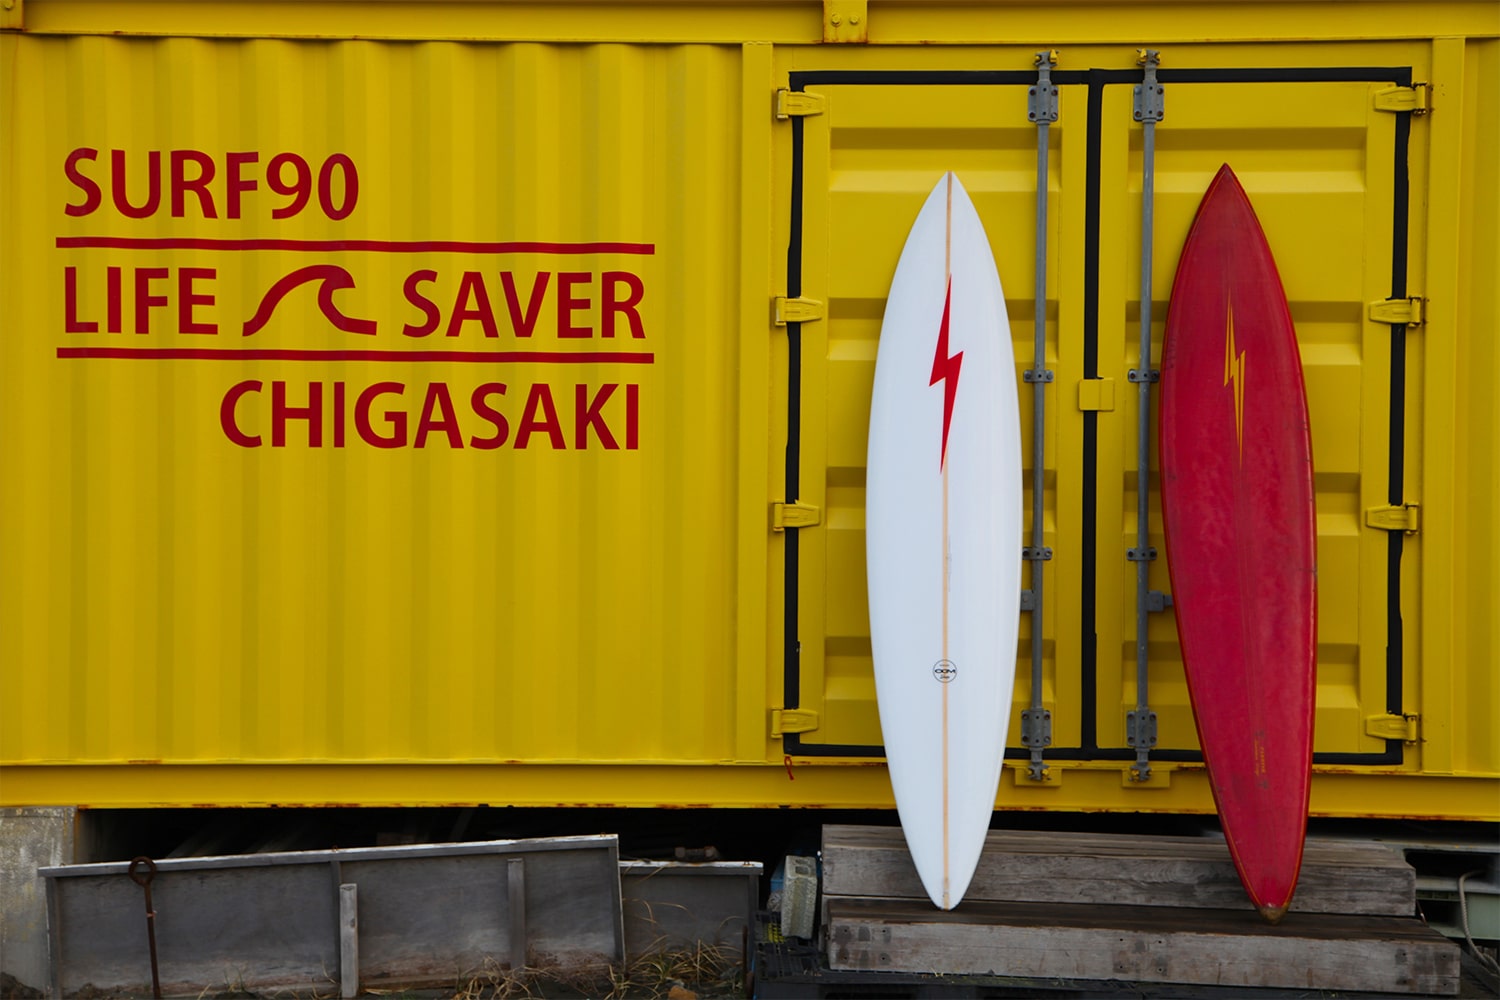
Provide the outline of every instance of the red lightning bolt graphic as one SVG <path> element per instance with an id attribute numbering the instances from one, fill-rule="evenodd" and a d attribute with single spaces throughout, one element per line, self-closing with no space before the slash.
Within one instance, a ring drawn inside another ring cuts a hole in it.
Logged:
<path id="1" fill-rule="evenodd" d="M 946 461 L 946 450 L 963 355 L 962 351 L 950 356 L 949 351 L 950 310 L 951 302 L 951 277 L 946 289 L 943 313 L 939 331 L 933 367 L 929 385 L 936 385 L 939 381 L 944 381 L 944 401 L 942 447 L 940 467 L 944 466 Z"/>

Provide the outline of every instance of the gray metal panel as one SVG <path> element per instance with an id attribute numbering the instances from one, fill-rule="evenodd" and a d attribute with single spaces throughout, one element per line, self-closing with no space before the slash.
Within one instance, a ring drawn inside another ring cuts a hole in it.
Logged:
<path id="1" fill-rule="evenodd" d="M 752 927 L 757 905 L 762 864 L 756 863 L 721 862 L 701 864 L 669 862 L 625 862 L 620 865 L 627 958 L 633 962 L 645 956 L 701 947 L 717 950 L 728 963 L 741 961 L 745 929 Z"/>
<path id="2" fill-rule="evenodd" d="M 360 979 L 367 986 L 388 982 L 450 982 L 483 966 L 487 958 L 507 967 L 516 949 L 511 939 L 508 898 L 508 861 L 514 853 L 344 862 L 342 869 L 344 880 L 359 885 Z M 539 968 L 567 967 L 623 959 L 617 853 L 597 847 L 586 851 L 525 853 L 525 915 L 527 967 Z"/>
<path id="3" fill-rule="evenodd" d="M 624 958 L 617 839 L 601 836 L 162 860 L 152 883 L 163 991 L 190 996 L 235 985 L 248 989 L 337 989 L 340 982 L 339 883 L 358 886 L 358 948 L 362 985 L 379 987 L 434 982 L 447 984 L 487 963 L 511 964 L 508 860 L 523 858 L 528 964 L 555 968 Z M 63 996 L 94 990 L 150 995 L 143 890 L 129 879 L 126 862 L 42 868 L 50 886 L 54 980 Z"/>
<path id="4" fill-rule="evenodd" d="M 159 872 L 152 883 L 161 980 L 164 994 L 197 994 L 205 988 L 324 987 L 338 980 L 337 891 L 324 864 L 244 869 Z M 151 985 L 143 890 L 123 874 L 56 881 L 58 910 L 52 915 L 57 929 L 56 980 L 63 996 L 74 996 L 95 989 L 149 997 Z"/>

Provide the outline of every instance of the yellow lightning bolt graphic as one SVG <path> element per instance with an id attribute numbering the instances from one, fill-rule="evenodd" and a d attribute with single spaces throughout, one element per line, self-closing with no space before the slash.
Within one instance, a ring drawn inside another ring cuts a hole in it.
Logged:
<path id="1" fill-rule="evenodd" d="M 1236 427 L 1240 461 L 1243 461 L 1243 403 L 1245 379 L 1245 351 L 1236 352 L 1232 301 L 1227 306 L 1227 323 L 1224 380 L 1224 387 L 1233 387 Z"/>

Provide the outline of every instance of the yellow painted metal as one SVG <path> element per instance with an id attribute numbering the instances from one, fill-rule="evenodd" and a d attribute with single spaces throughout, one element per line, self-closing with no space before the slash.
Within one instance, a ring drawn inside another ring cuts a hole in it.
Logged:
<path id="1" fill-rule="evenodd" d="M 1391 293 L 1396 116 L 1372 113 L 1371 96 L 1381 85 L 1358 82 L 1194 83 L 1169 85 L 1167 117 L 1156 129 L 1153 271 L 1153 369 L 1157 366 L 1176 259 L 1209 179 L 1226 161 L 1234 168 L 1256 209 L 1282 278 L 1298 337 L 1309 402 L 1318 515 L 1318 695 L 1314 750 L 1325 753 L 1381 754 L 1386 745 L 1365 732 L 1363 716 L 1386 706 L 1387 536 L 1364 528 L 1361 511 L 1387 496 L 1390 429 L 1391 330 L 1362 316 L 1365 300 Z M 1123 554 L 1135 544 L 1138 394 L 1130 392 L 1119 410 L 1100 417 L 1100 450 L 1118 453 L 1124 476 L 1100 475 L 1101 556 L 1117 564 L 1100 592 L 1099 685 L 1116 695 L 1099 703 L 1100 743 L 1123 747 L 1126 713 L 1136 708 L 1135 571 Z M 1106 94 L 1104 148 L 1125 167 L 1101 194 L 1101 215 L 1122 234 L 1127 252 L 1102 261 L 1101 270 L 1118 270 L 1110 279 L 1133 291 L 1139 287 L 1141 128 L 1132 125 L 1130 88 Z M 1151 705 L 1159 720 L 1160 748 L 1195 749 L 1198 743 L 1171 615 L 1155 615 L 1150 623 Z M 1120 346 L 1108 348 L 1101 318 L 1101 370 L 1107 375 L 1138 366 L 1139 294 L 1128 294 L 1107 327 Z M 1427 72 L 1422 48 L 1392 46 L 1386 60 Z M 1158 498 L 1152 490 L 1150 543 L 1165 555 Z M 1174 50 L 1169 66 L 1200 67 L 1208 52 Z M 1171 592 L 1165 557 L 1150 568 L 1151 588 Z M 1420 134 L 1407 148 L 1425 157 Z M 1152 481 L 1157 476 L 1153 432 Z"/>
<path id="2" fill-rule="evenodd" d="M 259 764 L 47 767 L 19 768 L 7 774 L 6 801 L 63 802 L 97 808 L 180 806 L 326 806 L 573 805 L 657 808 L 757 808 L 772 804 L 801 809 L 890 807 L 889 782 L 883 766 L 783 766 L 557 764 L 553 765 L 377 764 L 332 764 L 312 762 L 295 767 Z M 1120 767 L 1054 764 L 1045 786 L 1028 780 L 1016 761 L 1005 767 L 1000 786 L 1001 800 L 1025 801 L 1024 809 L 1075 812 L 1211 813 L 1212 802 L 1202 766 L 1154 765 L 1152 784 L 1125 783 Z M 1383 776 L 1319 770 L 1312 791 L 1312 810 L 1317 816 L 1476 820 L 1494 821 L 1493 776 Z M 1387 796 L 1383 809 L 1370 809 L 1375 795 Z"/>
<path id="3" fill-rule="evenodd" d="M 815 44 L 824 41 L 824 5 L 846 0 L 500 0 L 429 0 L 416 4 L 362 0 L 309 0 L 271 5 L 243 0 L 187 4 L 166 0 L 14 0 L 18 9 L 24 4 L 28 32 L 69 34 L 104 33 L 156 36 L 273 37 L 473 40 L 596 41 Z M 1490 0 L 1325 0 L 1311 5 L 1289 0 L 1176 0 L 1168 4 L 1121 0 L 1061 0 L 1044 6 L 1025 0 L 877 0 L 869 4 L 868 39 L 871 44 L 1021 44 L 1033 48 L 1097 45 L 1137 46 L 1144 30 L 1155 45 L 1192 43 L 1206 39 L 1291 42 L 1493 36 L 1499 19 Z"/>
<path id="4" fill-rule="evenodd" d="M 1318 474 L 1322 623 L 1318 751 L 1358 759 L 1403 747 L 1395 762 L 1317 765 L 1314 814 L 1500 819 L 1500 680 L 1491 668 L 1500 645 L 1500 402 L 1500 182 L 1500 8 L 1476 2 L 1127 2 L 494 2 L 246 4 L 18 0 L 0 10 L 0 703 L 0 805 L 499 804 L 891 806 L 879 757 L 821 755 L 819 748 L 878 745 L 863 596 L 863 415 L 888 274 L 929 175 L 956 166 L 975 195 L 1009 293 L 1019 367 L 1030 367 L 1033 150 L 1023 87 L 790 86 L 794 71 L 1031 70 L 1037 49 L 1058 49 L 1059 70 L 1133 71 L 1143 29 L 1170 71 L 1409 66 L 1413 83 L 1171 83 L 1158 136 L 1156 339 L 1181 238 L 1208 175 L 1228 158 L 1244 178 L 1278 258 L 1305 350 Z M 1123 713 L 1133 702 L 1134 393 L 1114 386 L 1134 364 L 1141 150 L 1127 86 L 1070 84 L 1052 133 L 1047 454 L 1045 689 L 1058 749 L 1095 741 L 1100 760 L 1055 760 L 1045 784 L 1007 766 L 1002 809 L 1210 812 L 1202 765 L 1158 761 L 1153 783 L 1125 782 Z M 1407 290 L 1423 311 L 1406 330 L 1402 503 L 1388 497 L 1392 322 L 1390 270 L 1397 128 L 1410 126 Z M 363 357 L 75 357 L 79 349 L 615 352 L 610 358 L 491 361 Z M 1169 614 L 1152 616 L 1153 697 L 1165 750 L 1195 746 Z M 1420 504 L 1420 531 L 1401 539 L 1401 705 L 1386 704 L 1387 517 L 1365 512 Z M 800 492 L 786 489 L 791 356 L 775 302 L 801 336 Z M 147 198 L 148 151 L 161 151 L 162 205 L 139 220 L 113 207 L 112 150 L 121 149 L 130 204 Z M 804 138 L 800 285 L 789 284 L 794 127 Z M 823 44 L 830 12 L 860 10 L 867 44 Z M 799 546 L 798 632 L 787 635 L 784 582 L 789 537 Z M 1029 697 L 1026 616 L 1012 732 Z M 1098 428 L 1092 501 L 1082 460 L 1088 423 Z M 279 282 L 297 273 L 256 333 L 243 333 Z M 1102 102 L 1092 168 L 1087 132 L 1091 99 Z M 321 446 L 311 447 L 311 393 L 320 392 Z M 1084 350 L 1087 323 L 1099 344 L 1093 373 Z M 788 650 L 801 667 L 787 692 Z"/>
<path id="5" fill-rule="evenodd" d="M 1034 217 L 1035 130 L 1026 117 L 1026 87 L 860 84 L 810 87 L 829 111 L 804 123 L 803 292 L 828 304 L 828 322 L 803 327 L 801 497 L 826 508 L 825 525 L 799 534 L 801 656 L 800 693 L 803 705 L 821 704 L 824 720 L 801 744 L 834 753 L 839 746 L 878 746 L 880 742 L 863 586 L 822 586 L 820 580 L 864 580 L 863 488 L 869 396 L 885 293 L 911 221 L 942 170 L 956 169 L 984 219 L 1013 220 Z M 1032 357 L 1033 244 L 1029 230 L 1018 240 L 1018 227 L 1004 223 L 990 236 L 1008 298 L 1018 377 Z M 1067 203 L 1063 178 L 1082 179 L 1084 146 L 1080 140 L 1085 95 L 1075 88 L 1062 95 L 1062 119 L 1054 129 L 1053 183 L 1058 202 Z M 1077 745 L 1077 677 L 1060 677 L 1050 650 L 1045 693 L 1060 739 Z M 1050 636 L 1078 636 L 1077 602 L 1061 600 L 1045 603 Z M 1019 712 L 1030 702 L 1030 616 L 1023 616 L 1021 643 L 1028 669 L 1020 671 L 1011 731 L 1020 736 Z M 1070 462 L 1059 472 L 1057 443 L 1049 433 L 1048 483 L 1064 482 L 1079 470 Z M 1079 558 L 1075 546 L 1044 567 L 1050 594 L 1063 564 Z M 1080 197 L 1052 218 L 1054 227 L 1082 221 Z M 1056 515 L 1049 509 L 1045 544 L 1056 545 Z M 1031 410 L 1022 406 L 1022 441 L 1031 441 Z M 1049 357 L 1058 353 L 1056 328 L 1049 330 Z M 1057 236 L 1054 229 L 1053 248 L 1079 242 Z"/>
<path id="6" fill-rule="evenodd" d="M 711 47 L 375 45 L 369 43 L 8 37 L 3 424 L 0 544 L 7 565 L 0 611 L 5 687 L 0 756 L 8 762 L 582 759 L 697 761 L 734 760 L 738 725 L 763 733 L 764 707 L 735 698 L 736 549 L 741 531 L 764 535 L 765 500 L 746 518 L 734 485 L 739 347 L 723 308 L 740 297 L 736 208 L 741 80 L 738 50 Z M 124 218 L 111 180 L 114 149 L 135 205 L 161 182 L 160 205 L 144 219 Z M 300 163 L 312 192 L 299 212 L 277 220 Z M 177 198 L 170 179 L 212 169 L 216 180 Z M 50 80 L 34 94 L 15 88 L 23 80 Z M 371 326 L 339 330 L 339 313 Z"/>

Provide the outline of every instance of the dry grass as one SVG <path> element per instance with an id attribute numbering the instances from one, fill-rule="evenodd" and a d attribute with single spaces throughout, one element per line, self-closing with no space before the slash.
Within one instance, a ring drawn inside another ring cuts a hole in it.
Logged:
<path id="1" fill-rule="evenodd" d="M 739 952 L 698 943 L 692 947 L 658 951 L 625 964 L 609 962 L 593 966 L 559 966 L 542 964 L 517 971 L 490 960 L 455 984 L 454 1000 L 553 1000 L 585 997 L 600 1000 L 652 1000 L 690 994 L 705 998 L 744 997 L 744 977 Z"/>

